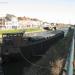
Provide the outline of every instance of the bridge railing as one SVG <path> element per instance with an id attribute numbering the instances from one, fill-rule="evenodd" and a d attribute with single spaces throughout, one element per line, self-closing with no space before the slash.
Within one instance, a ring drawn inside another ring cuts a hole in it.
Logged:
<path id="1" fill-rule="evenodd" d="M 73 67 L 74 55 L 74 36 L 75 32 L 74 32 L 72 40 L 71 47 L 70 46 L 69 51 L 66 62 L 65 66 L 64 70 L 65 69 L 65 75 L 73 75 Z M 62 74 L 63 75 L 64 75 L 64 73 Z"/>

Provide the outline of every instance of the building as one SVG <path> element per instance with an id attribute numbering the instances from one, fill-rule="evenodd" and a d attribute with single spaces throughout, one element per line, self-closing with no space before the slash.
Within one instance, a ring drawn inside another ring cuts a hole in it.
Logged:
<path id="1" fill-rule="evenodd" d="M 23 26 L 22 27 L 26 29 L 29 28 L 36 28 L 41 26 L 41 21 L 37 19 L 27 18 L 29 17 L 25 18 L 27 17 L 19 17 L 18 20 L 19 20 L 19 24 Z"/>
<path id="2" fill-rule="evenodd" d="M 5 18 L 5 23 L 6 29 L 18 29 L 19 25 L 18 18 L 17 17 L 13 15 L 7 14 Z"/>

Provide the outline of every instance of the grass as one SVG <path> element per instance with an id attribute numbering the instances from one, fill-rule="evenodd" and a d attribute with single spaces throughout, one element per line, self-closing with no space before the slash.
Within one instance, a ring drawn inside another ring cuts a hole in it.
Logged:
<path id="1" fill-rule="evenodd" d="M 0 35 L 3 33 L 12 33 L 24 31 L 21 29 L 10 29 L 8 30 L 0 30 Z M 34 32 L 38 31 L 41 32 L 43 30 L 39 28 L 28 28 L 30 29 L 25 29 L 25 32 Z"/>
<path id="2" fill-rule="evenodd" d="M 2 35 L 4 33 L 13 33 L 23 31 L 21 30 L 17 29 L 19 30 L 13 29 L 11 30 L 0 30 L 0 35 Z"/>
<path id="3" fill-rule="evenodd" d="M 25 31 L 26 32 L 41 32 L 43 30 L 39 28 L 29 28 L 27 29 L 23 30 L 25 29 L 21 30 L 23 29 L 14 29 L 4 30 L 0 30 L 0 37 L 1 37 L 3 33 L 13 33 Z"/>
<path id="4" fill-rule="evenodd" d="M 39 28 L 30 28 L 25 30 L 27 31 L 25 32 L 35 32 L 37 31 L 41 32 L 43 30 Z"/>

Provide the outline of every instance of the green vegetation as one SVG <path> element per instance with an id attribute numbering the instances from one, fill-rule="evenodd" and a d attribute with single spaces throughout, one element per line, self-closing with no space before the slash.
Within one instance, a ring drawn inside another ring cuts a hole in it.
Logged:
<path id="1" fill-rule="evenodd" d="M 41 32 L 43 30 L 39 28 L 29 28 L 27 29 L 14 29 L 4 30 L 0 30 L 0 37 L 2 37 L 2 34 L 5 33 L 13 33 L 25 31 L 26 32 Z"/>
<path id="2" fill-rule="evenodd" d="M 0 30 L 0 35 L 2 35 L 4 33 L 13 33 L 23 31 L 21 30 L 11 29 L 13 30 Z"/>
<path id="3" fill-rule="evenodd" d="M 34 32 L 38 31 L 41 32 L 43 30 L 39 28 L 30 28 L 28 29 L 23 30 L 21 29 L 14 29 L 4 30 L 0 30 L 0 35 L 3 33 L 12 33 L 25 31 L 26 32 Z"/>
<path id="4" fill-rule="evenodd" d="M 27 32 L 38 32 L 36 31 L 40 32 L 43 30 L 39 28 L 31 28 L 24 30 Z"/>

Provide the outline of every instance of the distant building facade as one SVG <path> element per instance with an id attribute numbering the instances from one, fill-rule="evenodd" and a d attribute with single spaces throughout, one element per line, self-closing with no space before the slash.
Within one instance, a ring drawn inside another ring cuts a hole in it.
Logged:
<path id="1" fill-rule="evenodd" d="M 38 28 L 49 27 L 51 30 L 54 26 L 55 27 L 58 29 L 65 27 L 69 26 L 62 23 L 52 23 L 44 22 L 38 19 L 34 18 L 30 18 L 23 16 L 25 17 L 17 17 L 13 15 L 9 14 L 7 14 L 6 17 L 0 17 L 0 29 L 21 29 L 34 28 Z"/>

